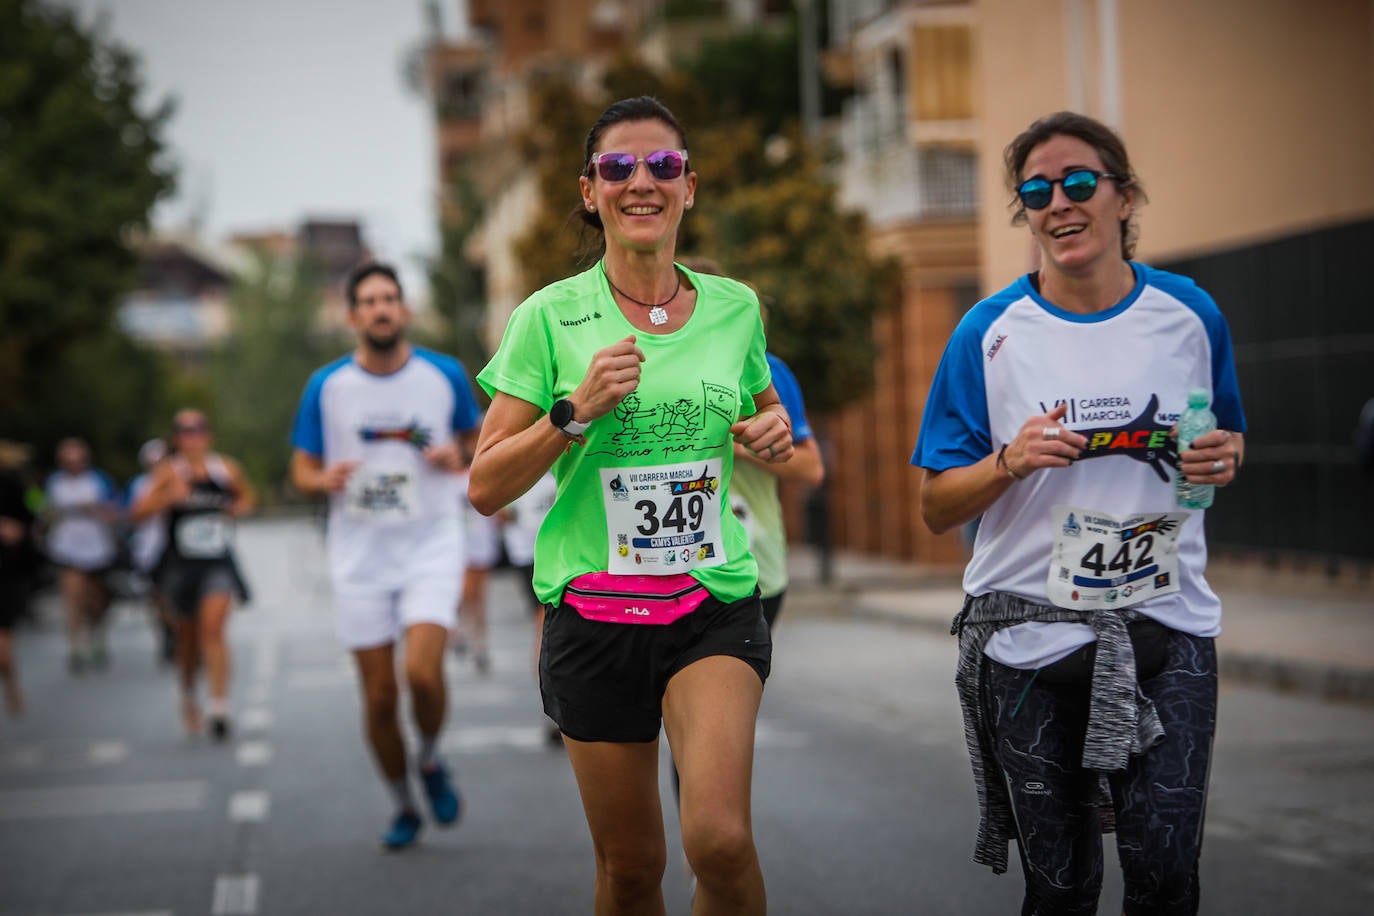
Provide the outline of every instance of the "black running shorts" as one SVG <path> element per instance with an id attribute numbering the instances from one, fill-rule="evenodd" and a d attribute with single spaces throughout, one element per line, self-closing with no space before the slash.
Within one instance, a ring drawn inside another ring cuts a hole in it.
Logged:
<path id="1" fill-rule="evenodd" d="M 663 695 L 669 680 L 687 665 L 711 656 L 737 657 L 751 666 L 763 682 L 770 671 L 772 643 L 757 594 L 727 605 L 709 596 L 696 610 L 667 625 L 621 624 L 586 620 L 569 604 L 547 605 L 539 668 L 544 710 L 568 737 L 582 741 L 649 742 L 656 739 L 661 728 Z"/>

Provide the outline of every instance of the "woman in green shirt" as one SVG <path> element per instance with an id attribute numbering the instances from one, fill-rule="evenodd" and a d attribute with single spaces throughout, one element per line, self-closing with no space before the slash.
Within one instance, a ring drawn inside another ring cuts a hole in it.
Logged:
<path id="1" fill-rule="evenodd" d="M 725 278 L 696 274 L 674 263 L 679 225 L 697 190 L 680 123 L 659 101 L 644 96 L 612 104 L 589 132 L 581 189 L 584 220 L 604 233 L 606 255 L 591 269 L 538 291 L 515 310 L 497 354 L 477 379 L 493 397 L 471 470 L 470 499 L 479 510 L 490 515 L 516 498 L 551 468 L 558 494 L 536 540 L 534 586 L 547 611 L 539 671 L 545 709 L 562 730 L 596 849 L 596 913 L 661 913 L 666 846 L 658 786 L 658 734 L 664 728 L 681 775 L 683 847 L 698 879 L 696 907 L 708 912 L 764 913 L 764 883 L 752 839 L 750 792 L 755 724 L 772 645 L 757 596 L 757 567 L 727 500 L 736 440 L 764 461 L 783 462 L 792 456 L 790 421 L 771 383 L 757 298 L 747 286 Z"/>

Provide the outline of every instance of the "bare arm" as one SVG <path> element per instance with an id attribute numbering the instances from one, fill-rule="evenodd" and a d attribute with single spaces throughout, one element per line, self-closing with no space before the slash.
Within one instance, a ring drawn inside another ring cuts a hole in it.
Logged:
<path id="1" fill-rule="evenodd" d="M 820 448 L 813 437 L 793 444 L 794 453 L 787 462 L 770 462 L 762 461 L 738 442 L 734 444 L 735 459 L 737 464 L 743 462 L 762 468 L 780 480 L 800 483 L 812 487 L 820 485 L 824 478 L 824 468 Z"/>
<path id="2" fill-rule="evenodd" d="M 921 510 L 923 519 L 933 532 L 939 534 L 972 520 L 985 511 L 1013 486 L 1037 471 L 1068 467 L 1087 444 L 1086 437 L 1060 426 L 1068 407 L 1061 405 L 1048 413 L 1029 418 L 1015 437 L 999 455 L 995 453 L 971 465 L 938 471 L 926 469 L 921 490 Z M 1180 468 L 1190 482 L 1224 486 L 1233 481 L 1244 457 L 1244 438 L 1242 434 L 1224 430 L 1216 430 L 1195 440 L 1192 448 L 1180 454 Z M 1052 437 L 1045 436 L 1048 430 L 1057 430 Z M 1213 470 L 1219 460 L 1221 470 Z"/>
<path id="3" fill-rule="evenodd" d="M 770 464 L 788 463 L 795 451 L 791 435 L 791 421 L 774 387 L 771 383 L 765 390 L 754 396 L 755 413 L 733 424 L 730 429 L 735 438 L 736 445 L 741 445 L 760 462 Z"/>
<path id="4" fill-rule="evenodd" d="M 548 422 L 538 422 L 545 412 L 536 405 L 498 390 L 486 414 L 469 476 L 469 500 L 482 515 L 492 515 L 526 492 L 575 441 Z"/>
<path id="5" fill-rule="evenodd" d="M 490 516 L 526 492 L 574 441 L 548 422 L 537 422 L 545 413 L 538 405 L 498 391 L 484 420 L 469 476 L 469 499 L 480 513 Z M 568 398 L 574 406 L 574 421 L 590 422 L 610 412 L 638 385 L 644 353 L 635 343 L 635 337 L 630 335 L 595 353 L 582 380 Z"/>
<path id="6" fill-rule="evenodd" d="M 293 454 L 290 467 L 290 477 L 293 485 L 302 493 L 308 495 L 325 495 L 341 491 L 355 468 L 360 464 L 356 461 L 338 462 L 326 467 L 322 458 L 298 449 Z"/>
<path id="7" fill-rule="evenodd" d="M 139 523 L 155 516 L 188 497 L 190 493 L 190 487 L 170 463 L 164 461 L 154 469 L 149 484 L 131 507 L 128 513 L 132 522 Z"/>
<path id="8" fill-rule="evenodd" d="M 921 515 L 928 527 L 936 534 L 944 533 L 981 515 L 1014 485 L 1040 470 L 1068 467 L 1088 443 L 1085 437 L 1062 426 L 1061 422 L 1067 411 L 1067 404 L 1062 404 L 1047 413 L 1030 417 L 1006 447 L 972 464 L 938 471 L 926 469 L 921 488 Z"/>
<path id="9" fill-rule="evenodd" d="M 235 498 L 229 509 L 230 514 L 236 517 L 246 516 L 256 508 L 257 502 L 256 492 L 244 473 L 241 466 L 235 461 L 227 457 L 223 459 L 235 488 Z"/>

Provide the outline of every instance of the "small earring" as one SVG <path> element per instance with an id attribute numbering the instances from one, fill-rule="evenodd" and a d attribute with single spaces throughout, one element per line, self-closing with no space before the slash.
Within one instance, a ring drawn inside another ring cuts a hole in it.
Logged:
<path id="1" fill-rule="evenodd" d="M 685 202 L 685 207 L 689 208 L 693 206 L 693 198 L 688 198 Z"/>
<path id="2" fill-rule="evenodd" d="M 588 203 L 586 206 L 588 211 L 595 213 L 597 208 L 595 204 Z"/>

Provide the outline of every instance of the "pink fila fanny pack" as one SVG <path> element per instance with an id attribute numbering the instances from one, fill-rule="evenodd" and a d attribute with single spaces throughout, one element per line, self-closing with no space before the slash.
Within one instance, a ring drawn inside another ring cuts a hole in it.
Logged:
<path id="1" fill-rule="evenodd" d="M 566 586 L 563 599 L 585 619 L 603 622 L 638 624 L 669 624 L 695 610 L 710 595 L 705 587 L 689 574 L 679 574 L 667 576 L 619 575 L 606 572 L 595 572 L 578 576 Z"/>

